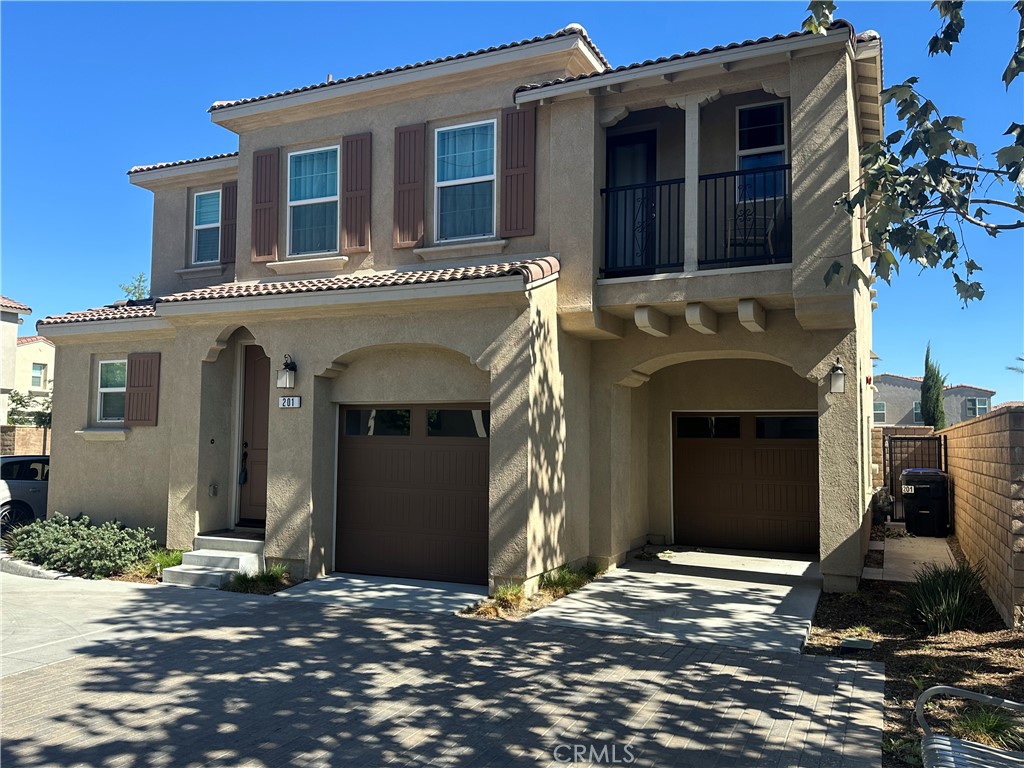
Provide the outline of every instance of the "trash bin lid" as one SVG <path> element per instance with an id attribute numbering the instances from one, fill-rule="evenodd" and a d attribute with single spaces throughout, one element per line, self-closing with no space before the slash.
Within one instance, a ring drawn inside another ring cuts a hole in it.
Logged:
<path id="1" fill-rule="evenodd" d="M 948 474 L 943 471 L 935 468 L 907 468 L 901 474 L 901 479 L 905 478 L 910 479 L 918 479 L 922 480 L 929 479 L 945 478 Z"/>

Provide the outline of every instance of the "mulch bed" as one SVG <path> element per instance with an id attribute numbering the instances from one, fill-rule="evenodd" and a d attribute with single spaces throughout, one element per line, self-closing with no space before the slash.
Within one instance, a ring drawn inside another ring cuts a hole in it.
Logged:
<path id="1" fill-rule="evenodd" d="M 858 658 L 884 662 L 886 675 L 882 766 L 889 768 L 921 765 L 917 750 L 921 733 L 914 718 L 914 704 L 919 694 L 933 685 L 950 685 L 1024 702 L 1024 631 L 1007 629 L 987 598 L 971 628 L 937 636 L 927 636 L 923 627 L 912 623 L 904 602 L 905 584 L 863 580 L 857 592 L 821 595 L 805 653 L 838 656 L 840 642 L 849 636 L 874 640 L 874 649 L 857 652 Z M 952 699 L 936 699 L 937 705 L 929 713 L 929 722 L 941 733 L 946 722 L 964 702 Z M 949 543 L 955 556 L 960 560 L 963 554 L 952 536 Z"/>
<path id="2" fill-rule="evenodd" d="M 547 590 L 540 590 L 517 605 L 502 604 L 491 597 L 485 598 L 479 603 L 465 609 L 458 614 L 463 617 L 484 620 L 517 621 L 547 605 L 558 598 Z"/>

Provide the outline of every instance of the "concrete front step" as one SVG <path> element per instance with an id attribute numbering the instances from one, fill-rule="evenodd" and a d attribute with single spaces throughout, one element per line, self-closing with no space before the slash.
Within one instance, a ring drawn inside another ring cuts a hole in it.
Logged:
<path id="1" fill-rule="evenodd" d="M 187 586 L 220 588 L 227 584 L 237 571 L 226 568 L 198 565 L 190 565 L 184 564 L 163 569 L 162 576 L 164 584 L 173 584 Z"/>
<path id="2" fill-rule="evenodd" d="M 249 552 L 205 548 L 183 553 L 182 564 L 227 569 L 238 573 L 254 574 L 260 572 L 260 559 L 259 555 Z"/>
<path id="3" fill-rule="evenodd" d="M 262 557 L 264 549 L 264 541 L 245 538 L 235 538 L 225 535 L 199 535 L 194 538 L 193 550 L 213 550 L 250 553 Z"/>

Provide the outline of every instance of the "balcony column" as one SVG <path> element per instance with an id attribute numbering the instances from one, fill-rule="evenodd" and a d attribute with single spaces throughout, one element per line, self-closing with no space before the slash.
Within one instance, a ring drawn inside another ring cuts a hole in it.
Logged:
<path id="1" fill-rule="evenodd" d="M 695 272 L 698 268 L 699 228 L 699 208 L 700 108 L 718 99 L 722 93 L 718 90 L 688 93 L 684 96 L 667 99 L 668 107 L 685 109 L 685 174 L 684 197 L 684 272 Z"/>

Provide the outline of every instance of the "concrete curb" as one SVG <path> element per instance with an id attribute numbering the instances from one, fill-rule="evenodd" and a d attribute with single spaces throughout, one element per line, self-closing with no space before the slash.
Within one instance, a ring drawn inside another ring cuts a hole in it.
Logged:
<path id="1" fill-rule="evenodd" d="M 38 566 L 28 562 L 14 559 L 9 556 L 0 557 L 0 572 L 8 573 L 18 576 L 51 580 L 66 578 L 75 578 L 67 574 L 62 572 L 44 569 Z"/>

